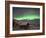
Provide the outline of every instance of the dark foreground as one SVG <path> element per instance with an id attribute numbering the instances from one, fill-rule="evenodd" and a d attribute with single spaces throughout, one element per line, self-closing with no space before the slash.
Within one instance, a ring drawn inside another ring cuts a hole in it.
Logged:
<path id="1" fill-rule="evenodd" d="M 40 28 L 40 20 L 38 19 L 34 19 L 36 20 L 13 20 L 13 30 L 39 30 Z"/>

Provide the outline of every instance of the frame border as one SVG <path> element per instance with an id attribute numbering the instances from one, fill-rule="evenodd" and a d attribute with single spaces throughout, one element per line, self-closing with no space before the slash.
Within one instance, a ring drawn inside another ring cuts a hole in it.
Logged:
<path id="1" fill-rule="evenodd" d="M 24 36 L 28 36 L 41 35 L 45 35 L 45 5 L 46 4 L 42 3 L 30 2 L 26 2 L 14 1 L 5 1 L 5 37 L 13 37 Z M 43 27 L 42 29 L 43 29 L 42 32 L 43 33 L 31 33 L 19 34 L 10 34 L 10 26 L 9 28 L 10 22 L 10 4 L 14 4 L 27 5 L 36 5 L 43 6 L 43 23 L 42 21 L 43 25 L 42 23 Z"/>

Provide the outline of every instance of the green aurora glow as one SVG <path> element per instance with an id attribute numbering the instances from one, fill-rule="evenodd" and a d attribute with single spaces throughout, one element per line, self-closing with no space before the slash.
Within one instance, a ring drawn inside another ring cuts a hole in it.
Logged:
<path id="1" fill-rule="evenodd" d="M 33 14 L 35 15 L 30 14 L 32 15 L 28 14 L 30 15 L 24 15 L 20 16 L 22 15 L 14 17 L 14 19 L 19 20 L 25 20 L 23 19 L 29 20 L 40 19 L 40 16 L 38 15 Z"/>
<path id="2" fill-rule="evenodd" d="M 39 9 L 35 8 L 20 8 L 16 7 L 16 9 L 14 6 L 13 11 L 13 19 L 20 20 L 29 20 L 40 19 L 40 11 L 39 10 L 41 9 L 37 8 Z"/>

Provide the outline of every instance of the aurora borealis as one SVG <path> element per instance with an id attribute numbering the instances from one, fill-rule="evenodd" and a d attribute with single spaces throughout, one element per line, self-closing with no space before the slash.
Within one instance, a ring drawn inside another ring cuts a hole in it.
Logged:
<path id="1" fill-rule="evenodd" d="M 40 8 L 30 8 L 18 7 L 13 7 L 13 30 L 17 30 L 15 31 L 20 30 L 39 30 L 40 28 Z"/>
<path id="2" fill-rule="evenodd" d="M 13 7 L 13 15 L 14 19 L 19 20 L 25 20 L 23 19 L 29 20 L 40 19 L 40 12 L 39 8 L 23 8 L 17 7 Z"/>

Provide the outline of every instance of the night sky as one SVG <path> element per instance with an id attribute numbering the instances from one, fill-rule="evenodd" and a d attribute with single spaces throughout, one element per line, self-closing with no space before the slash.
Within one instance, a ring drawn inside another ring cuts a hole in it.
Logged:
<path id="1" fill-rule="evenodd" d="M 31 20 L 36 19 L 40 19 L 40 8 L 23 8 L 17 7 L 13 7 L 13 15 L 14 19 L 19 20 L 25 20 L 23 19 Z"/>

